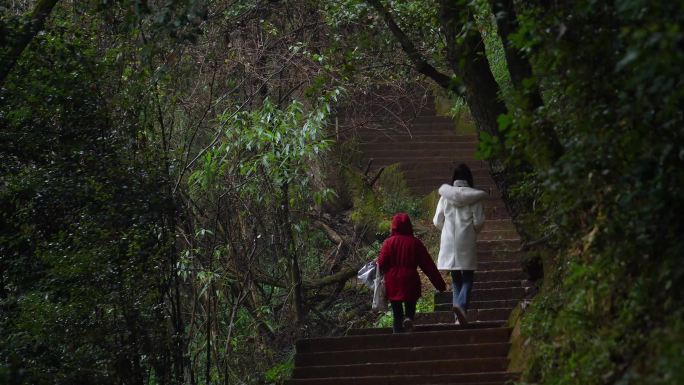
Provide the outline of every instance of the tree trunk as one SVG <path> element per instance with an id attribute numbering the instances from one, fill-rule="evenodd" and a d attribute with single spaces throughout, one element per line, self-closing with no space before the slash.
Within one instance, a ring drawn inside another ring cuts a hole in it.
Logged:
<path id="1" fill-rule="evenodd" d="M 3 52 L 3 56 L 0 60 L 0 88 L 4 85 L 6 77 L 11 71 L 24 50 L 36 35 L 40 31 L 43 29 L 46 20 L 51 13 L 58 0 L 40 0 L 34 8 L 29 19 L 24 25 L 18 35 L 10 39 L 9 46 L 0 48 Z"/>
<path id="2" fill-rule="evenodd" d="M 466 29 L 465 36 L 461 36 L 465 26 L 465 21 L 472 26 L 476 24 L 471 12 L 467 14 L 467 21 L 458 17 L 459 5 L 455 2 L 448 0 L 440 0 L 440 23 L 445 34 L 447 46 L 447 60 L 452 70 L 461 80 L 465 89 L 465 100 L 469 108 L 479 134 L 484 132 L 500 140 L 502 153 L 498 154 L 497 159 L 504 159 L 508 156 L 505 146 L 505 137 L 499 129 L 498 117 L 508 112 L 507 108 L 500 95 L 500 88 L 493 75 L 484 48 L 484 43 L 480 32 L 473 27 Z M 512 216 L 516 216 L 518 211 L 514 206 L 509 194 L 510 178 L 512 174 L 506 170 L 502 163 L 495 159 L 489 161 L 490 173 L 496 184 Z"/>
<path id="3" fill-rule="evenodd" d="M 507 63 L 507 67 L 513 84 L 518 90 L 522 85 L 523 80 L 532 77 L 532 69 L 530 63 L 512 44 L 509 38 L 510 34 L 516 31 L 518 28 L 517 18 L 513 2 L 513 0 L 489 0 L 491 8 L 496 20 L 499 37 L 501 38 Z M 534 99 L 534 95 L 539 96 L 539 91 L 537 86 L 530 93 L 533 108 L 542 105 L 540 97 Z"/>
<path id="4" fill-rule="evenodd" d="M 475 121 L 478 131 L 487 133 L 498 138 L 503 144 L 504 138 L 499 129 L 497 119 L 499 115 L 507 113 L 507 109 L 500 97 L 500 89 L 491 71 L 484 49 L 484 45 L 481 35 L 477 29 L 467 28 L 465 36 L 460 37 L 465 24 L 459 19 L 459 6 L 456 2 L 449 0 L 440 0 L 440 23 L 444 31 L 447 45 L 447 60 L 452 70 L 462 82 L 465 89 L 465 100 Z M 469 13 L 467 17 L 470 24 L 474 25 L 473 15 Z"/>
<path id="5" fill-rule="evenodd" d="M 293 291 L 293 305 L 295 312 L 295 322 L 298 323 L 302 322 L 304 318 L 304 312 L 303 289 L 301 274 L 295 242 L 292 230 L 292 226 L 290 218 L 289 197 L 289 185 L 286 181 L 281 187 L 282 193 L 282 211 L 285 228 L 286 244 L 289 269 L 290 281 Z"/>
<path id="6" fill-rule="evenodd" d="M 518 29 L 517 17 L 513 0 L 488 0 L 496 19 L 498 33 L 503 45 L 508 69 L 513 85 L 518 93 L 524 97 L 527 110 L 532 113 L 544 104 L 538 84 L 527 88 L 523 85 L 523 81 L 532 77 L 532 68 L 528 59 L 523 56 L 519 50 L 514 47 L 509 38 L 510 34 Z M 565 152 L 551 122 L 543 121 L 537 124 L 537 145 L 541 147 L 543 151 L 537 152 L 535 156 L 545 155 L 542 160 L 543 163 L 553 163 Z"/>

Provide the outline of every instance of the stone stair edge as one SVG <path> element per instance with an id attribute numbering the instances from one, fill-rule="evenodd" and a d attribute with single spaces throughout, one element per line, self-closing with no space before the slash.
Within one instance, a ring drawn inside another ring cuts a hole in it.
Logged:
<path id="1" fill-rule="evenodd" d="M 435 336 L 446 333 L 459 333 L 463 334 L 472 333 L 481 333 L 487 331 L 495 330 L 499 331 L 504 329 L 510 331 L 511 328 L 502 326 L 501 327 L 481 328 L 465 329 L 441 331 L 430 331 L 422 332 L 423 336 Z M 386 335 L 382 335 L 351 336 L 338 336 L 316 337 L 299 339 L 297 342 L 311 342 L 324 340 L 335 341 L 346 339 L 364 337 L 387 337 Z M 416 334 L 414 333 L 403 333 L 399 334 L 392 334 L 393 337 L 401 338 Z"/>
<path id="2" fill-rule="evenodd" d="M 350 377 L 322 378 L 312 378 L 290 379 L 285 381 L 285 385 L 308 384 L 322 385 L 329 384 L 368 384 L 379 385 L 402 384 L 433 385 L 439 384 L 442 385 L 450 384 L 469 385 L 478 385 L 495 381 L 507 381 L 519 376 L 520 374 L 504 371 L 498 372 L 469 373 L 465 374 L 439 374 L 427 376 L 423 375 L 408 375 L 388 376 L 384 375 L 378 376 Z M 472 379 L 476 381 L 466 381 Z M 433 382 L 424 382 L 426 381 L 435 381 Z"/>
<path id="3" fill-rule="evenodd" d="M 331 351 L 308 353 L 302 353 L 301 356 L 333 355 L 340 354 L 353 354 L 356 352 L 361 352 L 370 354 L 374 353 L 389 352 L 400 352 L 422 350 L 457 349 L 455 348 L 464 349 L 469 349 L 507 346 L 511 346 L 511 342 L 507 341 L 505 342 L 495 342 L 477 343 L 467 344 L 449 345 L 429 346 L 407 347 L 400 347 L 364 349 L 352 350 Z M 327 366 L 326 364 L 321 366 Z"/>
<path id="4" fill-rule="evenodd" d="M 480 322 L 475 322 L 468 324 L 465 328 L 461 325 L 456 325 L 452 323 L 446 324 L 442 323 L 421 325 L 416 325 L 414 330 L 409 333 L 424 333 L 430 331 L 443 331 L 441 330 L 418 330 L 428 327 L 440 326 L 444 327 L 444 330 L 469 330 L 474 329 L 497 328 L 504 327 L 503 323 L 491 321 L 484 321 Z M 379 332 L 377 335 L 385 335 L 392 331 L 392 327 L 372 328 L 353 328 L 348 330 L 347 333 L 351 332 L 355 333 L 358 332 L 375 330 Z M 355 336 L 362 335 L 374 335 L 376 334 L 346 334 Z M 427 313 L 417 313 L 416 316 L 420 314 L 429 314 L 433 312 Z"/>
<path id="5" fill-rule="evenodd" d="M 510 336 L 511 328 L 504 326 L 499 327 L 486 328 L 478 329 L 446 330 L 421 332 L 420 334 L 416 333 L 403 333 L 387 335 L 382 334 L 366 335 L 340 336 L 322 337 L 304 338 L 297 340 L 296 345 L 298 353 L 300 345 L 305 345 L 318 342 L 323 342 L 334 343 L 340 341 L 367 340 L 372 339 L 376 340 L 389 338 L 399 340 L 408 339 L 415 336 L 423 338 L 443 336 L 455 337 L 462 335 L 482 335 L 492 331 L 500 333 L 504 332 Z M 318 350 L 321 351 L 333 351 L 331 350 Z"/>
<path id="6" fill-rule="evenodd" d="M 345 368 L 354 367 L 367 367 L 375 365 L 391 366 L 392 365 L 401 365 L 409 363 L 429 363 L 433 364 L 442 363 L 461 363 L 489 361 L 507 361 L 509 360 L 507 356 L 502 356 L 500 357 L 485 357 L 465 358 L 461 358 L 438 360 L 416 360 L 404 362 L 390 363 L 364 363 L 354 364 L 334 365 L 306 366 L 307 369 L 338 368 L 347 367 Z"/>
<path id="7" fill-rule="evenodd" d="M 406 375 L 421 374 L 425 375 L 436 374 L 452 374 L 454 369 L 463 374 L 470 373 L 479 373 L 487 371 L 501 371 L 506 369 L 510 361 L 509 357 L 497 357 L 493 358 L 478 358 L 458 359 L 436 360 L 414 361 L 390 363 L 378 363 L 301 367 L 295 367 L 293 371 L 294 377 L 307 378 L 320 378 L 321 373 L 329 377 L 340 376 L 344 376 L 349 372 L 355 373 L 359 377 L 370 376 L 379 374 L 382 375 L 402 374 Z"/>

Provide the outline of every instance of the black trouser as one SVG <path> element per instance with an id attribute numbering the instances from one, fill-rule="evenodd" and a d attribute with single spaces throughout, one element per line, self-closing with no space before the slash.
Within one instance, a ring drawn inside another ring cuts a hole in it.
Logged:
<path id="1" fill-rule="evenodd" d="M 412 319 L 414 318 L 416 309 L 416 301 L 391 301 L 391 305 L 393 313 L 393 331 L 396 333 L 403 332 L 403 321 L 405 317 Z"/>

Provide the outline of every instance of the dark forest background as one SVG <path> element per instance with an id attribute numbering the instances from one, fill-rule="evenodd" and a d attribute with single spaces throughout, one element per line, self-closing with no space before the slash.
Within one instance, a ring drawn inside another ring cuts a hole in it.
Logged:
<path id="1" fill-rule="evenodd" d="M 541 290 L 522 318 L 526 384 L 684 384 L 684 263 L 684 127 L 684 4 L 679 1 L 553 1 L 475 0 L 367 1 L 251 0 L 107 1 L 7 0 L 0 7 L 0 381 L 9 384 L 276 384 L 289 374 L 295 338 L 342 332 L 348 327 L 374 322 L 367 293 L 350 281 L 362 263 L 374 256 L 388 216 L 395 210 L 417 210 L 418 203 L 387 176 L 376 185 L 353 157 L 353 142 L 340 140 L 341 134 L 372 120 L 379 107 L 418 105 L 428 97 L 443 95 L 453 115 L 468 114 L 480 136 L 480 156 L 487 160 L 526 244 L 525 268 Z"/>

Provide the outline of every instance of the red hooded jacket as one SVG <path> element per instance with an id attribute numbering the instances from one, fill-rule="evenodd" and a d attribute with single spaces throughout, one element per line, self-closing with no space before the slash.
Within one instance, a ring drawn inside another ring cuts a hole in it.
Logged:
<path id="1" fill-rule="evenodd" d="M 392 218 L 391 236 L 385 240 L 381 248 L 378 260 L 379 269 L 384 273 L 387 299 L 391 301 L 416 301 L 421 295 L 421 283 L 417 270 L 418 266 L 425 273 L 436 288 L 441 291 L 446 290 L 446 285 L 423 243 L 413 235 L 413 231 L 409 216 L 404 213 L 398 213 Z"/>

